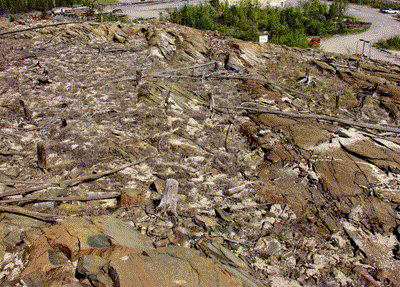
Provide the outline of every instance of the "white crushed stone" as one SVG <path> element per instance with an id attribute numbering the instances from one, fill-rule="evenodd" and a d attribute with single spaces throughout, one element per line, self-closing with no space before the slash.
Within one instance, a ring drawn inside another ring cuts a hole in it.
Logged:
<path id="1" fill-rule="evenodd" d="M 0 263 L 1 269 L 0 276 L 0 280 L 6 277 L 6 281 L 12 281 L 16 279 L 21 273 L 24 268 L 24 265 L 22 261 L 19 257 L 17 253 L 10 253 L 6 252 L 4 256 L 1 260 Z"/>
<path id="2" fill-rule="evenodd" d="M 360 221 L 362 219 L 363 215 L 363 207 L 365 206 L 360 204 L 353 208 L 349 214 L 349 218 L 354 221 Z"/>
<path id="3" fill-rule="evenodd" d="M 329 151 L 333 149 L 339 149 L 341 146 L 341 144 L 347 146 L 351 144 L 353 144 L 359 141 L 366 139 L 367 138 L 355 129 L 351 128 L 349 129 L 341 129 L 341 133 L 342 132 L 349 136 L 349 138 L 336 137 L 331 140 L 331 142 L 325 142 L 316 146 L 312 147 L 309 147 L 308 150 L 312 150 L 318 152 Z"/>
<path id="4" fill-rule="evenodd" d="M 345 275 L 344 273 L 337 269 L 336 270 L 335 268 L 333 273 L 335 277 L 341 284 L 341 286 L 350 286 L 353 282 L 353 280 L 346 276 Z"/>
<path id="5" fill-rule="evenodd" d="M 293 280 L 282 278 L 284 277 L 276 276 L 273 275 L 268 277 L 271 281 L 270 280 L 271 287 L 301 287 L 301 285 L 297 282 Z"/>

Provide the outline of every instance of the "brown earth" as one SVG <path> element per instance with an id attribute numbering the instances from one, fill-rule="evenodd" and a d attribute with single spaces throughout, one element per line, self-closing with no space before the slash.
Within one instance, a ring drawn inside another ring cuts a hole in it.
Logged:
<path id="1" fill-rule="evenodd" d="M 1 286 L 352 286 L 399 286 L 400 139 L 399 134 L 400 67 L 389 63 L 289 47 L 240 41 L 211 31 L 203 32 L 165 22 L 153 21 L 129 23 L 76 23 L 28 29 L 40 23 L 10 23 L 3 21 L 0 26 L 0 212 Z M 163 191 L 164 181 L 171 177 L 179 182 L 178 194 L 168 195 L 168 187 Z M 163 206 L 177 206 L 177 212 L 157 208 L 162 198 L 171 201 Z"/>

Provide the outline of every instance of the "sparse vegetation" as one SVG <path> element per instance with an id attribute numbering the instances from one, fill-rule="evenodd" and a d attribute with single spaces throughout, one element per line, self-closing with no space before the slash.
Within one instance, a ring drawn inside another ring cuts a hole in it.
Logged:
<path id="1" fill-rule="evenodd" d="M 400 50 L 400 36 L 394 36 L 392 37 L 387 39 L 383 39 L 374 44 L 375 47 L 385 49 L 396 50 Z"/>
<path id="2" fill-rule="evenodd" d="M 322 36 L 333 34 L 343 33 L 346 31 L 345 18 L 345 13 L 347 6 L 347 2 L 338 0 L 331 4 L 330 6 L 317 0 L 309 0 L 300 2 L 296 7 L 290 6 L 285 8 L 263 7 L 252 4 L 248 1 L 242 2 L 238 5 L 230 5 L 211 0 L 209 4 L 191 5 L 186 5 L 169 12 L 168 16 L 170 21 L 180 24 L 204 30 L 218 30 L 226 34 L 243 40 L 254 41 L 258 41 L 258 35 L 269 33 L 270 42 L 278 44 L 284 44 L 289 46 L 308 47 L 308 36 Z"/>
<path id="3" fill-rule="evenodd" d="M 114 21 L 127 22 L 127 18 L 125 17 L 120 17 L 112 13 L 101 13 L 103 14 L 99 14 L 95 15 L 95 16 L 97 22 L 108 21 Z"/>

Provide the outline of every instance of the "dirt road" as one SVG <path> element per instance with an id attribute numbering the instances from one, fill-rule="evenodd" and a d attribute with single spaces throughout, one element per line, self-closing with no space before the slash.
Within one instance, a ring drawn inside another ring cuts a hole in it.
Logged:
<path id="1" fill-rule="evenodd" d="M 381 39 L 396 35 L 400 35 L 400 21 L 397 21 L 396 18 L 391 15 L 379 13 L 379 10 L 363 6 L 354 5 L 350 5 L 347 14 L 352 15 L 361 20 L 367 22 L 371 22 L 372 24 L 369 30 L 363 33 L 359 34 L 343 36 L 336 36 L 321 41 L 321 46 L 324 51 L 348 54 L 362 53 L 362 43 L 359 39 L 363 39 L 373 43 Z M 371 47 L 370 51 L 368 44 L 365 47 L 364 53 L 371 56 L 371 58 L 389 61 L 400 64 L 400 59 L 396 58 L 392 55 Z M 358 51 L 357 48 L 357 43 L 358 45 Z"/>

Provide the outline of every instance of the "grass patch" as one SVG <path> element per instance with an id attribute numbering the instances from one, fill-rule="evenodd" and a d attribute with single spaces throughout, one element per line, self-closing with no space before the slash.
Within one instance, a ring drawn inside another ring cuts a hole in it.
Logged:
<path id="1" fill-rule="evenodd" d="M 366 31 L 371 27 L 371 23 L 363 22 L 358 21 L 355 17 L 346 15 L 345 18 L 346 25 L 347 27 L 343 34 L 343 35 L 352 34 L 357 34 L 362 33 Z"/>
<path id="2" fill-rule="evenodd" d="M 97 22 L 102 22 L 102 21 L 106 22 L 110 21 L 111 22 L 122 22 L 124 23 L 128 21 L 128 18 L 124 16 L 125 17 L 120 17 L 112 13 L 101 13 L 103 14 L 99 14 L 95 15 L 95 18 Z"/>
<path id="3" fill-rule="evenodd" d="M 343 35 L 358 34 L 362 33 L 370 29 L 371 24 L 369 24 L 361 28 L 354 28 L 346 30 L 344 34 L 343 32 Z"/>
<path id="4" fill-rule="evenodd" d="M 375 47 L 383 49 L 396 50 L 400 50 L 400 36 L 393 36 L 393 37 L 386 39 L 384 39 L 380 40 L 373 45 Z"/>

